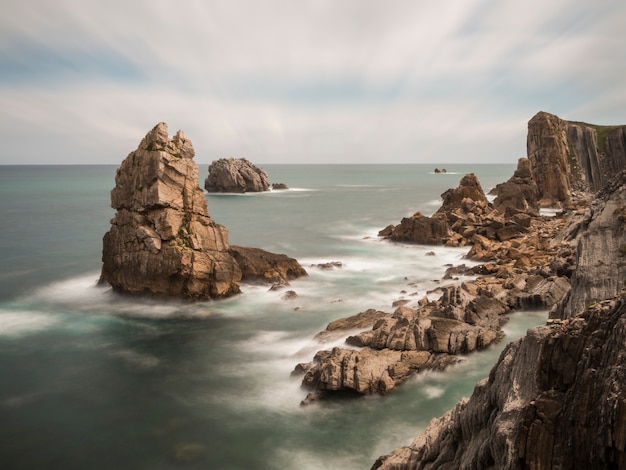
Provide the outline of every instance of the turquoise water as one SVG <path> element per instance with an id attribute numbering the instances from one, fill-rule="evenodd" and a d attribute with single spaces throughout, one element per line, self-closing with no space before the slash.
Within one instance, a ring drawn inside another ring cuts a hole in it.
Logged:
<path id="1" fill-rule="evenodd" d="M 298 405 L 306 393 L 289 374 L 297 363 L 310 360 L 315 352 L 333 344 L 319 344 L 312 337 L 332 320 L 374 307 L 390 311 L 392 302 L 416 291 L 420 296 L 436 285 L 447 263 L 463 263 L 464 250 L 390 244 L 375 237 L 379 229 L 419 210 L 429 215 L 439 206 L 439 195 L 471 170 L 477 174 L 485 190 L 509 178 L 514 165 L 447 166 L 448 174 L 435 176 L 430 165 L 266 165 L 272 182 L 285 182 L 292 190 L 250 195 L 207 195 L 211 217 L 229 228 L 231 243 L 256 246 L 297 257 L 311 276 L 291 283 L 299 297 L 292 301 L 280 300 L 281 292 L 269 292 L 266 286 L 243 286 L 243 294 L 223 301 L 189 304 L 122 298 L 95 284 L 99 274 L 102 239 L 113 213 L 109 206 L 109 193 L 114 183 L 115 166 L 0 167 L 0 266 L 0 468 L 169 468 L 268 469 L 369 468 L 377 456 L 409 442 L 425 425 L 471 392 L 476 381 L 486 376 L 504 344 L 471 356 L 447 372 L 417 377 L 388 396 L 326 403 L 303 408 Z M 545 320 L 545 312 L 515 313 L 507 325 L 508 339 Z M 340 260 L 343 268 L 324 272 L 311 265 Z"/>

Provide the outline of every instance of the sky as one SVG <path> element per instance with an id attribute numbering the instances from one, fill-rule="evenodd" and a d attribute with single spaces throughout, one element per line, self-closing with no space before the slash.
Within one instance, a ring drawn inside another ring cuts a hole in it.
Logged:
<path id="1" fill-rule="evenodd" d="M 181 128 L 193 142 L 199 164 L 224 157 L 245 157 L 255 163 L 513 163 L 526 154 L 527 122 L 539 111 L 551 112 L 565 119 L 610 125 L 626 123 L 626 3 L 622 0 L 333 0 L 185 0 L 178 2 L 155 0 L 3 0 L 0 21 L 0 164 L 119 164 L 153 126 L 164 120 L 171 135 Z"/>

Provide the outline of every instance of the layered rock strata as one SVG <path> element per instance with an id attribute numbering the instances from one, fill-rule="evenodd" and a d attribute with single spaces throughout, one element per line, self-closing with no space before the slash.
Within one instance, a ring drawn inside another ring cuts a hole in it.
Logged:
<path id="1" fill-rule="evenodd" d="M 307 273 L 294 259 L 255 248 L 229 246 L 227 229 L 213 221 L 209 215 L 207 202 L 198 184 L 198 168 L 193 159 L 195 154 L 191 141 L 180 130 L 170 140 L 166 123 L 160 123 L 147 134 L 136 150 L 130 153 L 117 170 L 115 187 L 111 192 L 111 205 L 117 210 L 110 229 L 103 238 L 103 248 L 101 281 L 109 283 L 117 292 L 194 299 L 215 299 L 239 293 L 241 280 L 274 282 L 278 279 L 286 281 Z"/>
<path id="2" fill-rule="evenodd" d="M 213 161 L 209 167 L 209 174 L 205 180 L 205 191 L 212 192 L 239 193 L 268 191 L 270 187 L 269 177 L 266 171 L 256 166 L 245 158 L 229 158 Z"/>
<path id="3" fill-rule="evenodd" d="M 534 217 L 516 212 L 507 221 L 488 203 L 474 175 L 463 178 L 459 188 L 443 193 L 444 204 L 432 219 L 444 221 L 450 228 L 448 236 L 439 242 L 458 245 L 462 243 L 473 244 L 467 257 L 482 263 L 471 268 L 457 268 L 454 274 L 482 275 L 475 280 L 443 286 L 435 293 L 441 296 L 437 299 L 422 298 L 414 305 L 402 305 L 392 313 L 369 317 L 369 325 L 359 322 L 361 331 L 354 333 L 354 321 L 364 319 L 360 314 L 345 322 L 346 346 L 318 352 L 311 363 L 297 365 L 297 371 L 304 373 L 303 386 L 310 391 L 305 403 L 331 396 L 336 392 L 369 393 L 387 393 L 416 372 L 431 369 L 441 369 L 456 361 L 458 356 L 485 348 L 502 337 L 503 314 L 518 308 L 550 308 L 569 291 L 570 265 L 555 260 L 571 260 L 574 250 L 567 241 L 560 242 L 556 236 L 565 226 L 565 217 Z M 328 326 L 325 336 L 332 330 L 335 337 L 339 328 Z"/>
<path id="4" fill-rule="evenodd" d="M 492 192 L 496 196 L 493 202 L 493 207 L 506 217 L 510 217 L 519 213 L 535 216 L 539 216 L 538 191 L 538 187 L 532 175 L 530 160 L 526 158 L 522 158 L 518 160 L 518 166 L 512 177 L 506 182 L 497 185 Z"/>
<path id="5" fill-rule="evenodd" d="M 556 116 L 545 112 L 540 112 L 528 122 L 527 155 L 531 163 L 533 177 L 539 189 L 539 202 L 542 207 L 568 206 L 573 191 L 597 192 L 626 166 L 626 126 L 603 126 L 563 120 Z"/>
<path id="6" fill-rule="evenodd" d="M 626 291 L 622 290 L 626 273 L 623 262 L 626 233 L 623 223 L 626 219 L 626 172 L 622 172 L 600 192 L 585 217 L 573 217 L 574 223 L 564 227 L 562 239 L 576 245 L 571 290 L 551 313 L 552 319 L 545 325 L 529 330 L 527 336 L 507 346 L 488 378 L 480 382 L 469 399 L 464 399 L 441 418 L 434 419 L 413 443 L 377 460 L 373 469 L 490 468 L 515 469 L 582 468 L 626 468 Z"/>
<path id="7" fill-rule="evenodd" d="M 111 204 L 117 211 L 111 222 L 111 229 L 104 235 L 101 279 L 107 282 L 118 292 L 198 299 L 218 298 L 238 293 L 242 276 L 240 268 L 229 252 L 228 230 L 210 219 L 206 200 L 198 184 L 198 168 L 193 159 L 195 154 L 191 141 L 179 130 L 173 138 L 169 138 L 166 123 L 160 123 L 147 134 L 137 149 L 129 154 L 117 170 L 115 187 L 111 192 Z"/>

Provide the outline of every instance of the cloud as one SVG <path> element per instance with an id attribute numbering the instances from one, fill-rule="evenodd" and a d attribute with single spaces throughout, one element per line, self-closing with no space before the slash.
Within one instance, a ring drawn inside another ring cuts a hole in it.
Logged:
<path id="1" fill-rule="evenodd" d="M 156 122 L 167 121 L 172 131 L 182 127 L 195 144 L 198 162 L 236 154 L 261 163 L 294 162 L 513 162 L 525 153 L 526 122 L 539 110 L 547 110 L 571 119 L 626 122 L 621 81 L 626 67 L 623 27 L 626 7 L 616 0 L 601 0 L 596 4 L 580 1 L 553 0 L 521 2 L 484 0 L 444 0 L 437 2 L 416 2 L 408 0 L 372 1 L 302 1 L 268 0 L 190 1 L 175 7 L 168 1 L 56 2 L 10 0 L 0 21 L 0 125 L 5 150 L 0 163 L 118 163 Z"/>

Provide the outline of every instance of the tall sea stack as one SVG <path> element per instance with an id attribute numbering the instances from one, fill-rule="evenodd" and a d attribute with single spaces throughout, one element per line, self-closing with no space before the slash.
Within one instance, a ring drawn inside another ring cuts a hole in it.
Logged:
<path id="1" fill-rule="evenodd" d="M 111 192 L 111 204 L 117 211 L 109 231 L 104 235 L 101 280 L 108 282 L 117 292 L 196 299 L 220 298 L 238 293 L 242 274 L 237 262 L 229 252 L 228 230 L 210 219 L 207 202 L 198 182 L 198 167 L 193 159 L 195 153 L 191 142 L 181 130 L 172 139 L 168 137 L 167 123 L 158 123 L 142 140 L 137 150 L 131 152 L 121 164 L 115 178 L 116 186 Z"/>

